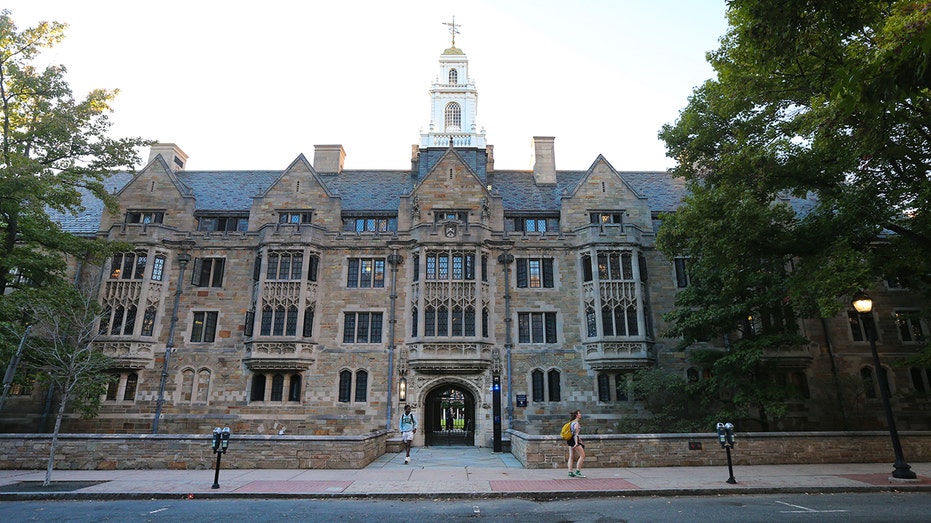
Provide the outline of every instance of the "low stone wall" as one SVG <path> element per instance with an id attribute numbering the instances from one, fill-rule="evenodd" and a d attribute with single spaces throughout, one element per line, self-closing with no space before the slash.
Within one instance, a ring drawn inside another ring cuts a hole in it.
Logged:
<path id="1" fill-rule="evenodd" d="M 385 430 L 362 436 L 233 435 L 222 465 L 224 469 L 355 469 L 364 467 L 385 453 L 401 451 L 400 439 Z M 144 435 L 64 434 L 59 437 L 54 468 L 61 470 L 126 469 L 212 469 L 215 462 L 210 435 Z M 888 432 L 858 432 L 738 433 L 732 457 L 734 465 L 883 462 L 893 463 L 894 456 Z M 713 433 L 692 434 L 610 435 L 589 435 L 584 437 L 586 448 L 585 468 L 609 467 L 726 466 L 726 456 Z M 558 435 L 532 435 L 508 429 L 504 435 L 509 445 L 503 445 L 527 468 L 565 468 L 568 448 Z M 0 434 L 0 469 L 44 469 L 47 463 L 51 434 Z M 931 462 L 931 431 L 908 431 L 899 434 L 907 462 Z"/>
<path id="2" fill-rule="evenodd" d="M 733 465 L 833 463 L 871 463 L 894 462 L 894 454 L 889 433 L 880 431 L 864 432 L 824 432 L 738 433 L 732 455 Z M 721 447 L 714 432 L 687 434 L 595 435 L 583 435 L 586 455 L 585 468 L 616 467 L 713 466 L 726 464 L 726 453 Z M 527 469 L 566 467 L 567 445 L 558 435 L 529 435 L 518 431 L 508 430 L 512 453 Z M 909 431 L 899 433 L 906 462 L 931 462 L 931 431 Z"/>
<path id="3" fill-rule="evenodd" d="M 120 435 L 97 434 L 59 434 L 54 467 L 59 470 L 154 469 L 213 469 L 216 458 L 212 451 L 210 435 Z M 227 454 L 222 457 L 222 468 L 229 469 L 348 469 L 364 467 L 385 453 L 388 432 L 382 431 L 362 436 L 352 436 L 232 435 Z M 47 465 L 51 440 L 51 434 L 0 434 L 0 469 L 44 469 Z"/>

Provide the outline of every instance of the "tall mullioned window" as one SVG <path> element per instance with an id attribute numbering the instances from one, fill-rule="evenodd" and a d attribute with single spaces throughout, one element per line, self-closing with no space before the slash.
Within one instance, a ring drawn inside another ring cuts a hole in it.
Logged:
<path id="1" fill-rule="evenodd" d="M 552 258 L 517 258 L 516 263 L 517 288 L 554 288 L 554 264 Z"/>
<path id="2" fill-rule="evenodd" d="M 520 312 L 518 315 L 518 343 L 557 343 L 557 337 L 556 312 Z"/>
<path id="3" fill-rule="evenodd" d="M 346 312 L 344 315 L 344 322 L 343 343 L 381 343 L 382 339 L 382 323 L 383 313 L 379 312 Z"/>
<path id="4" fill-rule="evenodd" d="M 347 287 L 352 288 L 383 288 L 385 285 L 385 258 L 349 258 L 347 265 Z"/>
<path id="5" fill-rule="evenodd" d="M 280 251 L 272 251 L 267 254 L 266 280 L 301 280 L 303 273 L 303 253 L 299 252 Z"/>

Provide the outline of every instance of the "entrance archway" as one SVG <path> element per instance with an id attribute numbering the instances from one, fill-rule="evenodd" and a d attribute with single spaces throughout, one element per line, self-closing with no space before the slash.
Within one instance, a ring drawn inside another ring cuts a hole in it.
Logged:
<path id="1" fill-rule="evenodd" d="M 424 428 L 425 446 L 474 446 L 475 428 L 475 397 L 467 388 L 453 384 L 443 384 L 430 391 L 425 398 L 424 421 Z"/>

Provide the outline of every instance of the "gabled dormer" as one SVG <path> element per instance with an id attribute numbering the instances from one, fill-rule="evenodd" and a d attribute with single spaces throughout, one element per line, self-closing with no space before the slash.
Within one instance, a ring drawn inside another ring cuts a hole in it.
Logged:
<path id="1" fill-rule="evenodd" d="M 456 238 L 463 232 L 476 225 L 488 223 L 493 216 L 500 214 L 500 198 L 494 197 L 466 160 L 460 155 L 458 150 L 448 148 L 422 180 L 418 182 L 407 199 L 413 228 L 422 227 L 432 228 L 434 234 L 441 234 L 450 239 Z"/>
<path id="2" fill-rule="evenodd" d="M 130 229 L 145 233 L 151 227 L 189 230 L 194 226 L 192 218 L 196 204 L 192 190 L 180 180 L 175 172 L 161 154 L 156 154 L 145 167 L 138 172 L 132 179 L 115 194 L 120 209 L 116 215 L 105 213 L 101 220 L 101 230 L 105 231 L 116 225 L 120 225 L 124 234 Z"/>
<path id="3" fill-rule="evenodd" d="M 648 199 L 637 191 L 603 156 L 599 155 L 590 167 L 571 190 L 562 199 L 562 216 L 563 230 L 577 230 L 590 233 L 599 237 L 612 237 L 633 243 L 653 243 L 653 227 Z"/>
<path id="4" fill-rule="evenodd" d="M 312 225 L 332 230 L 340 230 L 340 198 L 328 188 L 302 153 L 295 159 L 269 187 L 254 197 L 250 217 L 250 230 L 256 230 L 266 226 L 274 226 L 279 229 L 283 226 L 297 230 L 303 226 Z"/>

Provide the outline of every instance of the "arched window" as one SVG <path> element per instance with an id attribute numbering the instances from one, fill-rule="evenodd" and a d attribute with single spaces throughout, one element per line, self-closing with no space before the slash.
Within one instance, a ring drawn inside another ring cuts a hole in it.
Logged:
<path id="1" fill-rule="evenodd" d="M 602 373 L 598 375 L 597 379 L 599 402 L 610 402 L 611 399 L 610 394 L 610 375 Z"/>
<path id="2" fill-rule="evenodd" d="M 452 336 L 463 336 L 463 331 L 464 311 L 461 306 L 457 305 L 452 308 Z"/>
<path id="3" fill-rule="evenodd" d="M 210 384 L 211 373 L 209 369 L 203 368 L 198 373 L 197 378 L 196 397 L 196 401 L 203 403 L 208 403 L 209 386 Z"/>
<path id="4" fill-rule="evenodd" d="M 110 380 L 108 384 L 108 389 L 105 397 L 107 401 L 116 401 L 118 393 L 121 377 L 119 373 L 111 373 Z"/>
<path id="5" fill-rule="evenodd" d="M 344 370 L 339 373 L 338 396 L 338 401 L 342 403 L 346 403 L 350 402 L 350 398 L 352 375 L 351 371 L 347 370 Z"/>
<path id="6" fill-rule="evenodd" d="M 458 71 L 455 69 L 451 69 L 449 72 L 448 79 L 448 83 L 451 84 L 457 84 L 458 82 Z"/>
<path id="7" fill-rule="evenodd" d="M 449 330 L 448 322 L 449 312 L 445 305 L 441 305 L 437 310 L 437 337 L 443 337 L 448 336 Z"/>
<path id="8" fill-rule="evenodd" d="M 459 104 L 455 102 L 450 102 L 445 109 L 445 129 L 447 132 L 452 131 L 459 131 L 461 127 L 461 109 Z"/>
<path id="9" fill-rule="evenodd" d="M 691 367 L 686 371 L 687 377 L 687 382 L 692 383 L 699 381 L 699 374 L 697 368 Z"/>
<path id="10" fill-rule="evenodd" d="M 264 401 L 265 396 L 266 380 L 265 375 L 261 374 L 257 374 L 253 376 L 252 387 L 250 397 L 250 401 Z"/>
<path id="11" fill-rule="evenodd" d="M 560 380 L 560 374 L 558 370 L 552 369 L 547 374 L 548 382 L 549 402 L 556 402 L 561 401 Z"/>
<path id="12" fill-rule="evenodd" d="M 181 402 L 188 402 L 192 401 L 193 396 L 194 378 L 195 374 L 193 369 L 188 368 L 183 370 L 182 373 Z"/>
<path id="13" fill-rule="evenodd" d="M 365 370 L 361 370 L 356 373 L 355 396 L 355 402 L 367 402 L 367 382 L 368 374 Z"/>
<path id="14" fill-rule="evenodd" d="M 314 307 L 310 306 L 305 309 L 304 316 L 303 331 L 302 333 L 305 338 L 313 338 L 313 327 L 315 311 Z"/>
<path id="15" fill-rule="evenodd" d="M 135 399 L 135 397 L 138 379 L 138 374 L 134 373 L 130 373 L 127 378 L 123 400 L 127 401 L 131 401 Z"/>
<path id="16" fill-rule="evenodd" d="M 288 397 L 288 401 L 299 402 L 301 397 L 301 388 L 302 382 L 300 374 L 291 374 L 289 382 Z"/>
<path id="17" fill-rule="evenodd" d="M 537 402 L 544 402 L 544 375 L 542 370 L 536 369 L 532 373 L 531 377 L 532 385 L 532 401 Z"/>
<path id="18" fill-rule="evenodd" d="M 272 378 L 272 383 L 270 399 L 272 401 L 282 401 L 283 396 L 284 380 L 284 376 L 281 374 L 275 374 Z"/>

